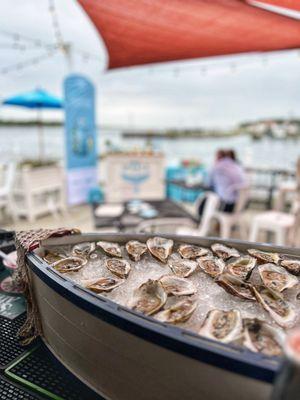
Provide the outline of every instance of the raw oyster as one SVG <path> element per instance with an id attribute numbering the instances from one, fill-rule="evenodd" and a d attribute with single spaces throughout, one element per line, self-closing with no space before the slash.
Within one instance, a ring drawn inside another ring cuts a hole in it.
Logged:
<path id="1" fill-rule="evenodd" d="M 128 275 L 131 269 L 131 267 L 128 261 L 124 259 L 113 258 L 109 259 L 105 259 L 105 267 L 115 275 L 121 278 L 126 278 Z"/>
<path id="2" fill-rule="evenodd" d="M 225 267 L 225 264 L 223 260 L 213 256 L 209 256 L 205 257 L 201 257 L 197 259 L 198 264 L 201 269 L 206 273 L 212 277 L 214 278 L 220 275 L 223 271 Z"/>
<path id="3" fill-rule="evenodd" d="M 179 277 L 184 278 L 188 277 L 189 276 L 195 271 L 198 266 L 197 262 L 193 260 L 181 259 L 171 259 L 173 260 L 169 260 L 169 264 L 168 264 L 173 273 Z"/>
<path id="4" fill-rule="evenodd" d="M 242 336 L 242 328 L 243 330 L 242 319 L 239 310 L 231 310 L 227 311 L 219 310 L 210 310 L 207 314 L 201 328 L 198 333 L 203 336 L 215 340 L 225 343 L 229 343 L 234 341 L 238 339 Z"/>
<path id="5" fill-rule="evenodd" d="M 285 268 L 287 271 L 294 275 L 299 276 L 300 274 L 300 260 L 298 259 L 285 259 L 281 261 L 281 266 Z"/>
<path id="6" fill-rule="evenodd" d="M 119 244 L 118 243 L 114 243 L 102 241 L 98 241 L 97 244 L 103 251 L 109 255 L 114 256 L 112 257 L 117 257 L 121 258 L 122 256 L 121 248 Z"/>
<path id="7" fill-rule="evenodd" d="M 172 251 L 174 243 L 173 240 L 168 239 L 160 237 L 154 237 L 147 240 L 147 246 L 151 254 L 162 262 L 166 263 L 168 258 L 170 255 Z"/>
<path id="8" fill-rule="evenodd" d="M 282 267 L 269 263 L 265 264 L 259 266 L 258 269 L 259 273 L 264 285 L 269 288 L 275 291 L 281 292 L 286 289 L 291 288 L 298 284 L 298 278 L 290 274 Z"/>
<path id="9" fill-rule="evenodd" d="M 243 256 L 227 264 L 226 269 L 226 271 L 232 275 L 237 277 L 243 280 L 247 280 L 250 276 L 253 270 L 256 265 L 256 259 L 252 257 L 248 256 Z"/>
<path id="10" fill-rule="evenodd" d="M 271 263 L 278 264 L 280 259 L 280 257 L 278 253 L 274 253 L 266 252 L 254 249 L 248 249 L 248 252 L 249 254 L 257 259 L 259 263 Z"/>
<path id="11" fill-rule="evenodd" d="M 178 295 L 176 296 L 191 295 L 195 293 L 196 293 L 196 289 L 193 284 L 193 283 L 188 280 L 187 279 L 172 275 L 163 275 L 159 280 L 163 286 L 164 289 L 168 295 Z"/>
<path id="12" fill-rule="evenodd" d="M 76 256 L 88 257 L 90 253 L 94 251 L 96 247 L 95 243 L 83 242 L 81 243 L 79 243 L 73 246 L 72 250 L 72 254 Z"/>
<path id="13" fill-rule="evenodd" d="M 140 260 L 142 255 L 147 251 L 147 247 L 146 244 L 140 242 L 135 240 L 132 240 L 126 243 L 126 249 L 129 255 L 134 261 L 138 261 Z"/>
<path id="14" fill-rule="evenodd" d="M 51 266 L 52 267 L 59 272 L 62 273 L 74 272 L 80 270 L 87 262 L 86 258 L 72 256 L 70 257 L 64 258 L 53 263 Z"/>
<path id="15" fill-rule="evenodd" d="M 99 293 L 104 292 L 108 292 L 112 290 L 122 284 L 125 280 L 111 277 L 102 277 L 85 283 L 84 286 L 88 289 L 94 292 Z"/>
<path id="16" fill-rule="evenodd" d="M 243 318 L 244 334 L 243 345 L 249 349 L 254 352 L 260 352 L 269 356 L 277 356 L 281 355 L 284 336 L 282 332 L 263 321 L 257 319 Z"/>
<path id="17" fill-rule="evenodd" d="M 255 301 L 255 297 L 254 297 L 251 284 L 247 283 L 240 279 L 227 273 L 223 273 L 222 275 L 218 276 L 215 282 L 222 287 L 229 293 L 242 299 Z"/>
<path id="18" fill-rule="evenodd" d="M 65 255 L 54 252 L 46 251 L 46 253 L 43 257 L 43 260 L 47 262 L 48 264 L 52 264 L 66 257 Z"/>
<path id="19" fill-rule="evenodd" d="M 161 309 L 165 303 L 167 299 L 167 295 L 161 283 L 157 280 L 153 280 L 149 279 L 148 281 L 144 283 L 135 291 L 133 299 L 129 305 L 133 310 L 144 313 L 144 314 L 149 315 L 153 314 Z"/>
<path id="20" fill-rule="evenodd" d="M 260 286 L 262 287 L 253 287 L 253 291 L 257 300 L 262 306 L 270 315 L 274 320 L 277 324 L 285 328 L 290 328 L 295 324 L 296 318 L 296 313 L 293 306 L 283 299 L 280 294 L 277 293 L 270 289 Z"/>
<path id="21" fill-rule="evenodd" d="M 160 312 L 154 317 L 158 320 L 162 322 L 173 323 L 173 324 L 187 321 L 195 310 L 197 306 L 196 300 L 188 297 L 182 298 L 178 297 L 170 307 Z"/>
<path id="22" fill-rule="evenodd" d="M 206 256 L 210 251 L 209 249 L 193 245 L 187 244 L 181 244 L 178 249 L 178 253 L 185 259 L 195 259 L 199 257 Z"/>
<path id="23" fill-rule="evenodd" d="M 226 260 L 232 257 L 240 257 L 240 256 L 239 252 L 235 249 L 224 245 L 222 244 L 216 243 L 211 246 L 211 247 L 213 251 L 216 255 L 224 260 Z"/>

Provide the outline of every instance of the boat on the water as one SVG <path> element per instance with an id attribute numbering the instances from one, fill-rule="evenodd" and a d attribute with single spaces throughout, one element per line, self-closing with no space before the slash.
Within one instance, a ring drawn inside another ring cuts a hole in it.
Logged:
<path id="1" fill-rule="evenodd" d="M 44 342 L 58 359 L 81 380 L 105 398 L 113 400 L 172 400 L 178 399 L 259 400 L 268 399 L 271 393 L 274 377 L 280 366 L 280 358 L 253 352 L 245 348 L 217 342 L 198 335 L 181 327 L 167 325 L 150 317 L 142 315 L 105 297 L 93 293 L 58 273 L 40 258 L 43 248 L 27 256 L 33 289 L 41 320 Z M 217 241 L 243 252 L 250 248 L 270 252 L 275 251 L 299 258 L 300 250 L 230 240 L 224 241 L 214 238 L 181 237 L 168 235 L 172 240 L 208 247 Z M 106 241 L 124 244 L 130 240 L 146 241 L 151 235 L 133 234 L 84 234 L 57 238 L 52 238 L 42 242 L 42 246 L 53 246 L 86 242 Z"/>

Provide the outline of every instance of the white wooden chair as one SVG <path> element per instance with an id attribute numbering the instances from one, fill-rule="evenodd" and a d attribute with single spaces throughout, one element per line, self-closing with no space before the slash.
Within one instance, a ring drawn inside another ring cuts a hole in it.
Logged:
<path id="1" fill-rule="evenodd" d="M 242 187 L 238 186 L 234 187 L 230 187 L 229 190 L 236 190 L 238 193 L 238 197 L 234 209 L 232 213 L 221 211 L 223 210 L 217 211 L 213 214 L 212 219 L 217 220 L 220 225 L 220 236 L 223 240 L 231 237 L 232 231 L 235 226 L 239 227 L 242 239 L 246 237 L 246 230 L 243 221 L 243 214 L 246 208 L 248 202 L 249 196 L 249 192 L 250 188 L 248 185 Z"/>
<path id="2" fill-rule="evenodd" d="M 11 204 L 12 192 L 14 183 L 16 167 L 14 163 L 11 163 L 4 165 L 2 169 L 2 183 L 0 187 L 0 209 L 4 210 L 7 214 L 11 214 Z"/>
<path id="3" fill-rule="evenodd" d="M 58 212 L 66 212 L 65 189 L 65 185 L 64 172 L 62 167 L 57 165 L 52 166 L 35 168 L 26 167 L 22 168 L 19 172 L 13 192 L 13 199 L 12 215 L 15 220 L 20 217 L 25 217 L 31 222 L 35 221 L 37 217 L 44 214 L 51 213 L 54 217 L 58 217 Z"/>
<path id="4" fill-rule="evenodd" d="M 203 195 L 199 196 L 195 203 L 196 207 L 196 212 L 198 212 L 200 206 L 203 201 L 205 201 L 204 207 L 201 220 L 198 227 L 182 226 L 182 223 L 176 230 L 176 234 L 192 236 L 207 236 L 209 232 L 211 224 L 212 219 L 219 207 L 220 203 L 220 198 L 216 193 L 208 191 Z"/>

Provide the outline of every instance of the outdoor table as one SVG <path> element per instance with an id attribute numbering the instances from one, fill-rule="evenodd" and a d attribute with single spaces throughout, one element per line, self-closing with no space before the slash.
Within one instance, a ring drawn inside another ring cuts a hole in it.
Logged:
<path id="1" fill-rule="evenodd" d="M 94 205 L 93 210 L 94 224 L 95 228 L 114 227 L 122 231 L 133 229 L 139 225 L 140 223 L 149 219 L 141 216 L 137 214 L 130 213 L 128 205 L 129 201 L 124 203 L 124 210 L 120 216 L 116 217 L 100 217 L 96 216 L 95 211 L 99 205 Z M 153 207 L 157 211 L 157 215 L 153 218 L 162 219 L 164 218 L 169 219 L 173 218 L 177 220 L 182 218 L 182 220 L 190 219 L 194 222 L 198 222 L 196 218 L 181 206 L 173 201 L 169 199 L 164 199 L 162 200 L 143 200 L 143 202 L 147 203 Z"/>
<path id="2" fill-rule="evenodd" d="M 256 168 L 248 167 L 244 170 L 251 176 L 253 181 L 251 187 L 255 189 L 262 189 L 267 191 L 267 197 L 265 202 L 267 209 L 272 209 L 274 192 L 278 187 L 280 180 L 284 180 L 294 178 L 295 174 L 292 170 L 284 169 L 276 168 L 278 169 L 270 168 Z"/>

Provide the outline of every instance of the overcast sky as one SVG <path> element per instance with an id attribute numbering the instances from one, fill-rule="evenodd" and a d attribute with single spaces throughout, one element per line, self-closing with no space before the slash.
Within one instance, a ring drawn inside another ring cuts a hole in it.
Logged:
<path id="1" fill-rule="evenodd" d="M 64 40 L 74 45 L 72 72 L 79 72 L 85 74 L 94 82 L 97 92 L 97 122 L 105 125 L 141 128 L 192 127 L 229 128 L 245 120 L 274 117 L 300 117 L 300 51 L 270 53 L 264 56 L 258 55 L 248 55 L 229 57 L 221 57 L 209 60 L 169 63 L 148 67 L 138 67 L 105 73 L 106 51 L 95 29 L 75 0 L 56 0 L 57 11 Z M 50 43 L 54 43 L 53 29 L 47 0 L 0 0 L 1 5 L 0 22 L 0 69 L 45 54 L 45 50 L 37 47 L 21 51 L 12 48 L 13 40 L 10 36 L 5 36 L 2 31 L 13 32 Z M 0 99 L 20 92 L 42 87 L 62 97 L 62 83 L 64 78 L 70 71 L 64 56 L 58 53 L 38 64 L 6 74 L 0 74 Z M 8 107 L 0 107 L 0 117 L 29 118 L 36 116 L 34 112 Z M 78 49 L 84 49 L 100 59 L 85 59 Z M 45 112 L 45 117 L 50 118 L 56 117 L 60 114 Z M 203 65 L 207 65 L 207 72 L 203 73 Z"/>

